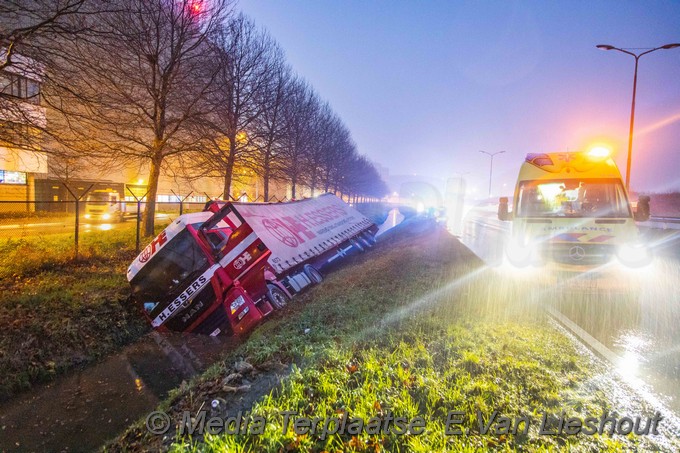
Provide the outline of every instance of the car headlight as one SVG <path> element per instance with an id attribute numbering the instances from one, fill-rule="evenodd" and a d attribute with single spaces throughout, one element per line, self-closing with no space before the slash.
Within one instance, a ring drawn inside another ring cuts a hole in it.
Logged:
<path id="1" fill-rule="evenodd" d="M 625 244 L 620 246 L 617 252 L 617 256 L 620 262 L 625 265 L 631 267 L 641 267 L 650 263 L 652 259 L 651 253 L 648 247 L 643 244 Z"/>
<path id="2" fill-rule="evenodd" d="M 234 314 L 238 308 L 245 304 L 245 300 L 243 296 L 239 295 L 238 297 L 231 302 L 230 307 L 231 314 Z"/>
<path id="3" fill-rule="evenodd" d="M 102 215 L 102 219 L 105 220 L 109 220 L 111 216 L 109 215 L 111 214 L 106 213 Z"/>

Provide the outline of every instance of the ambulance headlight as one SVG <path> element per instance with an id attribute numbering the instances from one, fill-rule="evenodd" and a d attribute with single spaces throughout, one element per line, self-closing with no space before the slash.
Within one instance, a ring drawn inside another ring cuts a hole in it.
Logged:
<path id="1" fill-rule="evenodd" d="M 102 219 L 105 220 L 109 220 L 111 217 L 109 213 L 105 213 L 102 215 Z"/>
<path id="2" fill-rule="evenodd" d="M 506 255 L 510 264 L 519 267 L 523 267 L 527 266 L 531 264 L 533 252 L 533 248 L 529 245 L 525 245 L 521 244 L 517 241 L 511 240 L 508 244 L 506 248 Z"/>
<path id="3" fill-rule="evenodd" d="M 620 246 L 617 252 L 617 256 L 620 262 L 625 265 L 631 267 L 641 267 L 650 264 L 652 257 L 650 250 L 645 244 L 625 244 Z"/>
<path id="4" fill-rule="evenodd" d="M 245 304 L 245 300 L 243 296 L 239 295 L 238 297 L 231 302 L 230 308 L 231 314 L 234 314 L 238 308 Z"/>

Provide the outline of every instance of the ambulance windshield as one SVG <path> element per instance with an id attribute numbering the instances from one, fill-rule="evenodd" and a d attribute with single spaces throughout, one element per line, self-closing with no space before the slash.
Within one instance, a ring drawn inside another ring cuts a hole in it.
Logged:
<path id="1" fill-rule="evenodd" d="M 566 179 L 564 180 L 551 180 L 521 181 L 518 192 L 517 217 L 556 217 L 629 218 L 631 214 L 626 196 L 620 181 L 616 179 Z"/>

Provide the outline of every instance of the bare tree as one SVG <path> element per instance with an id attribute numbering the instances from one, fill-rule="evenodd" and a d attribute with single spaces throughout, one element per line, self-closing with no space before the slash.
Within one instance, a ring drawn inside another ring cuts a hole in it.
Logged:
<path id="1" fill-rule="evenodd" d="M 365 156 L 355 155 L 348 163 L 345 174 L 341 184 L 343 192 L 347 194 L 352 200 L 352 196 L 356 202 L 362 197 L 371 198 L 381 198 L 388 194 L 388 189 L 375 167 Z"/>
<path id="2" fill-rule="evenodd" d="M 258 176 L 262 178 L 264 200 L 270 200 L 270 185 L 273 180 L 281 179 L 281 150 L 285 128 L 283 109 L 290 91 L 291 77 L 290 68 L 284 63 L 282 52 L 275 52 L 272 57 L 276 59 L 272 65 L 272 75 L 269 79 L 266 89 L 261 90 L 256 99 L 259 105 L 260 114 L 257 119 L 251 133 L 253 137 L 252 143 L 256 150 L 253 168 Z"/>
<path id="3" fill-rule="evenodd" d="M 74 39 L 88 29 L 82 20 L 87 15 L 86 6 L 87 0 L 2 0 L 0 4 L 0 142 L 6 146 L 36 152 L 57 152 L 44 146 L 43 133 L 47 124 L 45 110 L 40 105 L 41 98 L 40 87 L 47 68 L 42 62 L 44 54 L 58 41 Z"/>
<path id="4" fill-rule="evenodd" d="M 350 136 L 348 130 L 339 141 L 339 145 L 333 148 L 330 153 L 324 155 L 324 166 L 325 170 L 324 177 L 324 186 L 327 193 L 332 187 L 332 192 L 338 194 L 342 195 L 342 191 L 345 177 L 349 170 L 349 166 L 352 160 L 357 155 L 356 146 Z"/>
<path id="5" fill-rule="evenodd" d="M 226 199 L 231 192 L 235 166 L 252 159 L 253 144 L 254 138 L 250 132 L 256 128 L 254 124 L 263 111 L 263 105 L 257 101 L 263 91 L 269 89 L 272 70 L 278 63 L 276 54 L 280 52 L 274 41 L 265 33 L 257 30 L 253 22 L 243 15 L 239 15 L 231 20 L 221 29 L 217 39 L 216 65 L 217 69 L 216 88 L 211 97 L 212 104 L 208 135 L 212 137 L 208 150 L 206 163 L 224 177 L 224 195 Z"/>
<path id="6" fill-rule="evenodd" d="M 22 53 L 34 54 L 30 49 L 38 44 L 41 38 L 53 39 L 59 36 L 76 34 L 82 29 L 71 19 L 80 13 L 86 0 L 3 0 L 0 4 L 0 70 L 13 64 L 14 57 L 20 47 Z"/>
<path id="7" fill-rule="evenodd" d="M 329 104 L 325 103 L 320 108 L 316 125 L 316 135 L 313 146 L 307 155 L 308 169 L 309 178 L 308 181 L 312 196 L 315 194 L 316 189 L 322 187 L 325 192 L 328 192 L 329 188 L 330 175 L 337 166 L 335 160 L 340 154 L 340 150 L 348 145 L 352 146 L 348 131 L 342 121 L 332 110 Z"/>
<path id="8" fill-rule="evenodd" d="M 201 145 L 196 126 L 206 119 L 206 99 L 214 88 L 217 74 L 210 63 L 215 56 L 213 43 L 228 11 L 228 0 L 201 2 L 194 0 L 112 0 L 100 2 L 108 6 L 91 21 L 96 30 L 83 39 L 62 44 L 62 51 L 50 58 L 52 92 L 45 96 L 49 108 L 56 112 L 54 122 L 60 130 L 69 131 L 58 138 L 60 142 L 79 152 L 122 160 L 145 161 L 149 167 L 147 204 L 144 216 L 144 233 L 151 236 L 154 232 L 155 203 L 161 169 L 168 157 L 196 150 Z"/>
<path id="9" fill-rule="evenodd" d="M 311 148 L 314 144 L 314 120 L 319 108 L 320 103 L 316 94 L 306 81 L 296 77 L 291 83 L 289 94 L 284 105 L 283 113 L 284 117 L 284 134 L 282 140 L 281 156 L 283 165 L 281 171 L 291 188 L 291 197 L 296 198 L 298 185 L 303 184 L 306 177 L 306 161 Z"/>

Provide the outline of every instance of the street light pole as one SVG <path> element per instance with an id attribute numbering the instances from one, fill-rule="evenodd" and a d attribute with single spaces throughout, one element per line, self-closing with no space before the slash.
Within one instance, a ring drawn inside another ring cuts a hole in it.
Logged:
<path id="1" fill-rule="evenodd" d="M 490 163 L 489 184 L 489 190 L 488 195 L 490 199 L 492 194 L 491 192 L 492 182 L 493 160 L 494 156 L 499 155 L 497 154 L 505 153 L 505 151 L 500 151 L 493 153 L 489 153 L 485 151 L 479 150 L 479 152 L 488 155 L 490 158 Z"/>
<path id="2" fill-rule="evenodd" d="M 651 49 L 641 53 L 637 54 L 624 49 L 615 47 L 610 45 L 602 44 L 595 46 L 599 49 L 604 50 L 615 50 L 633 56 L 635 59 L 635 63 L 631 109 L 630 123 L 628 147 L 628 152 L 626 168 L 626 179 L 625 184 L 627 192 L 630 188 L 630 180 L 632 156 L 632 149 L 634 129 L 634 121 L 635 109 L 636 95 L 637 79 L 639 58 L 644 55 L 648 54 L 657 50 L 666 50 L 680 47 L 680 43 L 673 43 Z"/>

